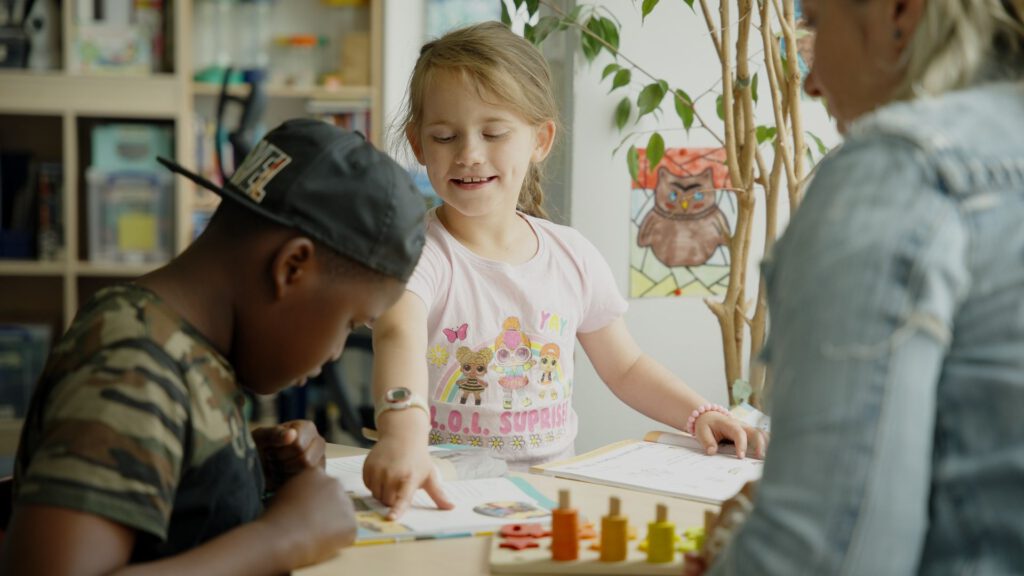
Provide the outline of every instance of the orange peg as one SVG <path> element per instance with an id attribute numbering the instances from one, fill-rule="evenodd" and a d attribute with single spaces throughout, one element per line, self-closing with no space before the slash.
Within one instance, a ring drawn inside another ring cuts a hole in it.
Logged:
<path id="1" fill-rule="evenodd" d="M 552 559 L 556 561 L 573 561 L 578 559 L 579 553 L 579 532 L 578 512 L 574 509 L 570 508 L 569 491 L 565 489 L 559 491 L 559 507 L 552 511 Z"/>

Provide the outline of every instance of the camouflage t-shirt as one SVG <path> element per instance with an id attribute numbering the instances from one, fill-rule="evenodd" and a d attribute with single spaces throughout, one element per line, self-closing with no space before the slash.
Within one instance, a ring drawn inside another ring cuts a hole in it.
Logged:
<path id="1" fill-rule="evenodd" d="M 104 289 L 88 302 L 52 353 L 32 399 L 18 451 L 15 472 L 14 505 L 36 504 L 70 508 L 106 518 L 137 530 L 132 561 L 146 561 L 180 553 L 260 515 L 263 477 L 253 441 L 243 416 L 244 396 L 228 363 L 201 334 L 150 291 L 129 285 Z"/>

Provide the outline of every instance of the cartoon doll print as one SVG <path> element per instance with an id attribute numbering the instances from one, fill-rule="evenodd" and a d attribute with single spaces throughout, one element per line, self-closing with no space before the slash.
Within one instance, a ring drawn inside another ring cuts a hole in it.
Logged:
<path id="1" fill-rule="evenodd" d="M 531 344 L 528 337 L 520 328 L 520 320 L 516 317 L 508 317 L 503 323 L 503 331 L 495 340 L 495 371 L 502 374 L 498 381 L 499 386 L 503 389 L 504 395 L 503 407 L 507 410 L 512 409 L 515 391 L 526 387 L 529 383 L 528 371 L 533 365 Z M 527 407 L 531 403 L 529 397 L 525 397 L 522 404 Z"/>
<path id="2" fill-rule="evenodd" d="M 462 374 L 456 384 L 462 392 L 459 404 L 466 404 L 469 396 L 473 395 L 475 405 L 479 406 L 481 402 L 481 394 L 489 384 L 484 378 L 487 372 L 489 363 L 493 356 L 493 352 L 488 346 L 475 351 L 463 346 L 456 351 L 456 357 L 459 361 Z"/>
<path id="3" fill-rule="evenodd" d="M 550 385 L 556 380 L 557 366 L 560 355 L 560 349 L 558 345 L 554 343 L 548 343 L 543 346 L 540 351 L 540 360 L 541 368 L 540 385 Z M 551 400 L 557 399 L 557 392 L 554 386 L 547 386 L 539 391 L 539 397 L 544 398 L 549 391 Z"/>

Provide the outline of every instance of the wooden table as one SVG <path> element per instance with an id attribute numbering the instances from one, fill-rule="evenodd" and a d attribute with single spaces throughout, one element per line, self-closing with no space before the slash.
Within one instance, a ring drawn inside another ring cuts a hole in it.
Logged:
<path id="1" fill-rule="evenodd" d="M 359 575 L 376 576 L 476 576 L 489 574 L 490 537 L 475 537 L 353 547 L 345 549 L 332 559 L 294 572 L 295 576 Z M 614 495 L 621 497 L 623 511 L 643 536 L 647 522 L 653 520 L 657 503 L 665 503 L 669 508 L 669 518 L 680 528 L 703 525 L 704 511 L 718 509 L 708 504 L 563 479 L 527 474 L 526 478 L 542 493 L 556 502 L 558 488 L 570 488 L 574 506 L 590 520 L 599 523 L 601 517 L 607 513 L 608 497 Z M 329 458 L 362 454 L 366 451 L 360 448 L 329 444 L 327 454 Z"/>

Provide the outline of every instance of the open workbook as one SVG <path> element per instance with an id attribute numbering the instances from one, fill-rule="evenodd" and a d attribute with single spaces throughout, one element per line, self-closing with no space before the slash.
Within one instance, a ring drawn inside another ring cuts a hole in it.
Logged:
<path id="1" fill-rule="evenodd" d="M 476 477 L 465 479 L 451 479 L 465 474 L 454 475 L 455 469 L 441 466 L 445 494 L 456 506 L 450 511 L 439 510 L 423 490 L 417 492 L 409 509 L 397 522 L 384 520 L 389 508 L 373 498 L 362 480 L 362 468 L 365 456 L 327 459 L 327 473 L 339 479 L 353 500 L 359 525 L 356 544 L 361 545 L 423 539 L 467 536 L 494 531 L 506 524 L 529 522 L 548 523 L 555 503 L 541 494 L 526 480 L 516 477 Z M 435 457 L 435 461 L 449 462 L 453 458 Z"/>
<path id="2" fill-rule="evenodd" d="M 641 440 L 626 440 L 565 460 L 532 467 L 531 472 L 712 503 L 719 504 L 736 494 L 747 481 L 760 479 L 764 461 L 748 457 L 742 460 L 736 458 L 733 446 L 721 446 L 718 454 L 708 457 L 693 436 L 666 432 L 650 432 Z"/>

